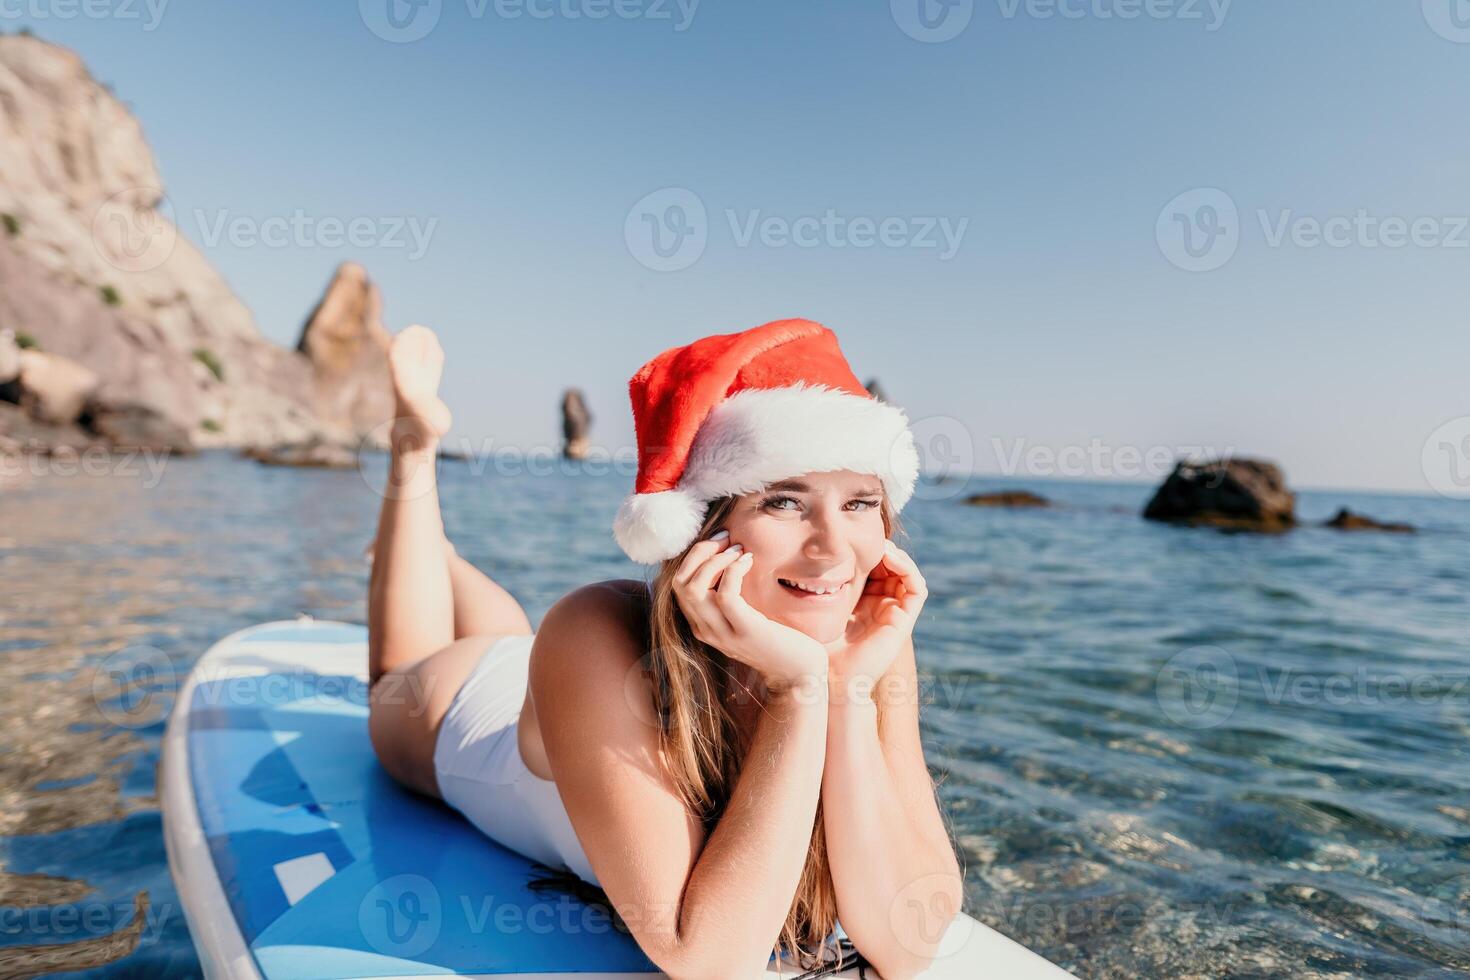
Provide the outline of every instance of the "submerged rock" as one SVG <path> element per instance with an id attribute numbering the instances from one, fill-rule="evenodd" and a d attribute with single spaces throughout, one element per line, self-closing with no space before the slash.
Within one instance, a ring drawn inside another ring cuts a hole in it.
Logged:
<path id="1" fill-rule="evenodd" d="M 1281 531 L 1295 526 L 1294 495 L 1287 487 L 1281 469 L 1273 463 L 1250 459 L 1226 459 L 1197 463 L 1180 461 L 1145 507 L 1143 515 L 1148 520 L 1249 531 Z"/>
<path id="2" fill-rule="evenodd" d="M 1341 508 L 1335 516 L 1322 526 L 1347 531 L 1374 530 L 1396 533 L 1415 533 L 1416 529 L 1412 524 L 1391 522 L 1381 522 L 1365 515 L 1358 514 L 1346 508 Z"/>
<path id="3" fill-rule="evenodd" d="M 974 506 L 1024 508 L 1041 508 L 1054 506 L 1048 499 L 1028 491 L 1017 490 L 975 494 L 966 498 L 963 503 Z"/>
<path id="4" fill-rule="evenodd" d="M 311 439 L 302 442 L 244 449 L 241 455 L 265 465 L 317 468 L 351 468 L 357 466 L 357 456 L 353 449 L 344 445 L 321 439 Z"/>

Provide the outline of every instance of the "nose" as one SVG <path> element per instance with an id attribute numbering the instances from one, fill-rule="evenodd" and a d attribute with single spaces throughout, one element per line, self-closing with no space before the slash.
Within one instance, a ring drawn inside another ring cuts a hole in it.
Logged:
<path id="1" fill-rule="evenodd" d="M 817 560 L 829 560 L 840 555 L 845 539 L 842 522 L 838 513 L 834 513 L 830 507 L 824 505 L 812 509 L 807 518 L 807 536 L 803 546 L 804 557 Z"/>

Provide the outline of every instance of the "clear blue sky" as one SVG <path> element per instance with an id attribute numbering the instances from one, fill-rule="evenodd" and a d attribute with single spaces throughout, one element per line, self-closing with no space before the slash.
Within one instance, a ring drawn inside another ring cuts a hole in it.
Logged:
<path id="1" fill-rule="evenodd" d="M 1294 485 L 1428 490 L 1420 454 L 1431 431 L 1470 410 L 1470 233 L 1454 220 L 1470 214 L 1470 126 L 1465 126 L 1470 32 L 1416 0 L 1237 0 L 1151 0 L 1136 19 L 1122 19 L 1130 0 L 1061 0 L 1070 17 L 1037 0 L 961 0 L 948 16 L 972 18 L 953 39 L 926 43 L 914 0 L 745 2 L 624 0 L 533 0 L 529 5 L 442 0 L 432 31 L 413 43 L 390 43 L 372 32 L 388 1 L 173 0 L 152 30 L 146 0 L 94 0 L 117 16 L 58 18 L 62 0 L 6 0 L 4 23 L 73 47 L 143 120 L 181 225 L 252 308 L 263 334 L 288 344 L 338 261 L 360 259 L 383 287 L 390 329 L 421 321 L 438 329 L 450 357 L 444 385 L 459 435 L 524 446 L 557 442 L 559 392 L 573 383 L 587 391 L 602 445 L 632 442 L 626 378 L 664 347 L 793 315 L 833 327 L 860 377 L 876 376 L 913 418 L 952 417 L 974 443 L 976 469 L 996 472 L 999 448 L 1208 446 L 1278 459 Z M 206 238 L 198 219 L 290 217 L 368 218 L 382 235 L 398 217 L 436 223 L 421 257 L 393 244 L 332 248 L 310 237 L 286 248 Z M 1156 229 L 1168 201 L 1195 188 L 1220 188 L 1239 209 L 1238 250 L 1222 267 L 1200 273 L 1177 268 Z M 624 237 L 630 211 L 643 196 L 670 186 L 692 192 L 707 210 L 705 252 L 676 272 L 648 269 Z M 854 247 L 857 228 L 807 248 L 740 234 L 752 216 L 790 223 L 831 211 L 840 219 L 897 219 L 894 242 L 922 235 L 925 217 L 965 223 L 957 252 L 907 245 Z M 1387 247 L 1373 230 L 1350 232 L 1345 248 L 1271 240 L 1282 218 L 1435 218 L 1423 236 L 1457 242 Z M 603 9 L 638 16 L 569 17 Z"/>

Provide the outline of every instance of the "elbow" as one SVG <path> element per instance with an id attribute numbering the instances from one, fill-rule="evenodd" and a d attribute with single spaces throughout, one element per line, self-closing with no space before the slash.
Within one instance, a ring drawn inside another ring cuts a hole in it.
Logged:
<path id="1" fill-rule="evenodd" d="M 910 927 L 901 935 L 891 931 L 887 935 L 888 941 L 869 949 L 859 942 L 858 947 L 884 980 L 904 980 L 921 976 L 930 969 L 938 958 L 946 936 L 963 907 L 963 879 L 956 865 L 952 872 L 930 878 L 929 894 L 920 902 L 910 904 L 910 908 L 920 913 L 908 921 Z"/>
<path id="2" fill-rule="evenodd" d="M 661 956 L 649 956 L 671 980 L 758 980 L 765 975 L 774 947 L 759 954 L 749 954 L 734 948 L 727 942 L 698 944 L 682 943 L 676 947 L 665 950 Z"/>
<path id="3" fill-rule="evenodd" d="M 714 956 L 684 956 L 666 964 L 660 961 L 656 961 L 660 969 L 672 980 L 760 980 L 765 974 L 770 961 L 770 953 L 760 958 L 758 963 L 747 957 L 742 957 L 729 950 L 715 951 Z"/>

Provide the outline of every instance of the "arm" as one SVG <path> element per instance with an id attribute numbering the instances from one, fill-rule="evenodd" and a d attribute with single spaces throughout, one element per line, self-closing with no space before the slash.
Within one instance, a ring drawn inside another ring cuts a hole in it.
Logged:
<path id="1" fill-rule="evenodd" d="M 690 874 L 680 913 L 680 932 L 697 950 L 696 960 L 715 967 L 698 975 L 750 976 L 763 974 L 790 909 L 811 843 L 821 782 L 827 725 L 827 697 L 824 685 L 820 692 L 773 694 L 767 701 L 731 799 Z"/>
<path id="2" fill-rule="evenodd" d="M 673 978 L 748 977 L 763 973 L 796 890 L 815 820 L 825 751 L 828 707 L 824 676 L 817 687 L 772 697 L 754 733 L 751 749 L 726 810 L 707 841 L 700 821 L 686 810 L 664 768 L 643 653 L 626 623 L 626 601 L 606 586 L 588 586 L 560 600 L 546 615 L 536 638 L 530 682 L 547 754 L 572 825 L 605 892 L 648 957 Z"/>
<path id="3" fill-rule="evenodd" d="M 920 973 L 931 964 L 940 939 L 963 903 L 962 878 L 955 852 L 949 842 L 924 760 L 918 725 L 918 686 L 911 638 L 872 693 L 883 702 L 885 717 L 880 731 L 875 701 L 847 691 L 846 680 L 833 676 L 826 759 L 822 788 L 824 828 L 840 918 L 845 932 L 886 980 L 898 980 Z"/>

